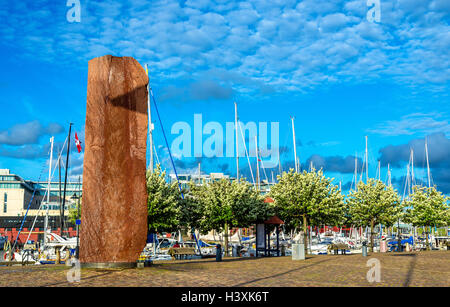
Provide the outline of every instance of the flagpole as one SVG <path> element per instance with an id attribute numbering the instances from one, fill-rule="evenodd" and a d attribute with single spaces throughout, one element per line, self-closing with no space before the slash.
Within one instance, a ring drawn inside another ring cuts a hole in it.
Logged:
<path id="1" fill-rule="evenodd" d="M 70 123 L 69 128 L 68 140 L 67 153 L 66 159 L 65 174 L 64 188 L 62 204 L 62 226 L 61 233 L 63 233 L 64 226 L 65 222 L 64 219 L 64 215 L 66 196 L 67 179 L 69 164 L 70 147 L 71 129 L 73 123 Z"/>

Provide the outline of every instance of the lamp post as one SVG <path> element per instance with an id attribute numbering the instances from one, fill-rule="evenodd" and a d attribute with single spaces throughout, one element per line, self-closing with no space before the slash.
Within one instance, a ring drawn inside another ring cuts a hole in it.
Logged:
<path id="1" fill-rule="evenodd" d="M 76 228 L 77 237 L 76 254 L 76 258 L 79 259 L 79 229 L 80 211 L 80 205 L 79 201 L 80 197 L 75 192 L 71 198 L 76 200 L 77 202 L 77 211 Z"/>

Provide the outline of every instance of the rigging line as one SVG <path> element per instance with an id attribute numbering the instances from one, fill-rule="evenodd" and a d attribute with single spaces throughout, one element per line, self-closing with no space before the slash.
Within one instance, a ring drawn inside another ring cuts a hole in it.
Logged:
<path id="1" fill-rule="evenodd" d="M 416 182 L 414 174 L 414 152 L 412 148 L 411 149 L 410 157 L 411 171 L 411 185 L 413 188 L 416 184 Z"/>
<path id="2" fill-rule="evenodd" d="M 283 148 L 287 148 L 288 141 L 290 134 L 290 129 L 291 125 L 288 121 L 285 126 L 287 133 L 285 133 L 285 139 L 283 144 Z M 281 164 L 281 156 L 286 152 L 284 152 L 279 154 L 279 163 Z M 281 165 L 279 167 L 282 171 L 282 165 Z M 279 171 L 279 175 L 281 176 L 282 175 Z"/>
<path id="3" fill-rule="evenodd" d="M 267 181 L 268 181 L 269 184 L 269 182 L 265 169 L 262 159 L 260 159 L 261 164 L 261 168 L 262 168 Z M 261 153 L 261 152 L 258 147 L 258 151 L 260 155 Z M 258 156 L 261 157 L 261 155 Z"/>
<path id="4" fill-rule="evenodd" d="M 262 160 L 260 160 L 261 164 L 261 168 L 262 168 L 266 179 L 269 184 L 270 182 L 268 179 L 265 169 L 264 165 Z"/>
<path id="5" fill-rule="evenodd" d="M 365 168 L 366 158 L 364 154 L 363 162 L 361 168 L 360 180 L 358 181 L 362 181 L 363 174 L 365 170 Z"/>
<path id="6" fill-rule="evenodd" d="M 156 147 L 157 146 L 153 145 L 154 150 L 157 161 L 159 165 L 161 165 L 160 162 L 157 152 Z"/>
<path id="7" fill-rule="evenodd" d="M 402 201 L 404 201 L 406 193 L 406 189 L 408 184 L 409 176 L 409 163 L 407 166 L 407 175 L 405 179 L 404 186 L 404 190 L 403 194 Z"/>
<path id="8" fill-rule="evenodd" d="M 169 146 L 168 143 L 163 125 L 156 102 L 152 89 L 149 81 L 149 84 L 148 85 L 152 100 L 155 106 L 155 108 L 160 124 L 163 134 L 163 135 L 169 155 L 175 174 L 179 189 L 180 193 L 181 193 L 182 199 L 184 199 L 184 195 L 182 191 L 181 185 L 179 181 L 178 176 L 175 165 L 173 159 L 171 151 Z"/>
<path id="9" fill-rule="evenodd" d="M 357 179 L 358 175 L 357 177 L 358 163 L 358 156 L 356 151 L 355 153 L 355 168 L 354 173 L 352 177 L 352 183 L 350 188 L 350 192 L 351 191 L 353 187 L 353 183 L 355 185 L 355 189 L 356 191 L 357 183 Z"/>
<path id="10" fill-rule="evenodd" d="M 11 249 L 12 252 L 14 252 L 14 249 L 17 243 L 17 241 L 21 232 L 25 221 L 35 195 L 37 188 L 37 184 L 35 184 L 34 187 L 33 193 L 29 203 L 27 207 L 27 210 L 25 214 L 20 227 L 12 248 Z M 44 165 L 41 170 L 38 180 L 39 183 L 40 181 L 40 179 L 43 172 L 45 168 L 45 162 Z"/>
<path id="11" fill-rule="evenodd" d="M 378 164 L 378 159 L 375 158 L 375 154 L 373 154 L 374 150 L 375 149 L 371 147 L 369 143 L 370 143 L 370 141 L 368 138 L 368 159 L 371 163 L 371 165 Z M 381 181 L 380 177 L 379 180 Z M 372 168 L 373 170 L 373 165 Z"/>
<path id="12" fill-rule="evenodd" d="M 156 102 L 151 85 L 150 86 L 150 81 L 149 79 L 148 88 L 149 89 L 151 96 L 152 100 L 155 106 L 155 108 L 160 124 L 163 134 L 167 149 L 169 153 L 169 155 L 175 174 L 179 189 L 182 198 L 184 201 L 184 196 L 175 166 L 170 148 L 168 144 L 167 138 L 165 132 Z M 194 232 L 194 238 L 196 242 L 197 247 L 201 255 L 201 251 L 197 238 Z"/>
<path id="13" fill-rule="evenodd" d="M 386 184 L 388 183 L 389 175 L 389 170 L 388 170 L 385 177 L 385 181 L 383 181 L 387 183 Z"/>
<path id="14" fill-rule="evenodd" d="M 254 186 L 256 186 L 254 176 L 253 174 L 251 165 L 248 152 L 247 149 L 244 136 L 242 130 L 241 123 L 242 122 L 238 121 L 239 129 L 241 133 L 241 135 L 243 142 L 246 155 L 248 162 L 251 175 Z"/>
<path id="15" fill-rule="evenodd" d="M 27 240 L 28 241 L 34 228 L 38 215 L 41 210 L 42 206 L 44 200 L 47 195 L 48 189 L 46 189 L 44 195 L 42 199 L 34 220 L 28 237 Z M 62 156 L 63 151 L 66 143 L 67 141 L 67 136 L 66 139 L 59 154 L 56 164 L 58 163 Z M 53 177 L 55 170 L 56 172 L 56 168 L 57 167 L 53 168 L 53 171 L 50 177 L 50 183 L 51 185 L 51 180 Z"/>

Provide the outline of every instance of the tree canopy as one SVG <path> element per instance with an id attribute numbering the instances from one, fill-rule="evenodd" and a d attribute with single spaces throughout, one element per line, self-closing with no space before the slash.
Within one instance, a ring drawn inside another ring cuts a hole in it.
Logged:
<path id="1" fill-rule="evenodd" d="M 173 231 L 178 228 L 180 221 L 180 207 L 181 195 L 178 188 L 177 183 L 168 184 L 165 178 L 166 174 L 164 170 L 162 172 L 160 165 L 157 165 L 153 172 L 147 172 L 147 182 L 148 204 L 148 225 L 150 232 Z"/>
<path id="2" fill-rule="evenodd" d="M 349 212 L 351 219 L 353 225 L 360 226 L 370 226 L 371 231 L 370 234 L 371 251 L 373 251 L 374 244 L 373 240 L 374 228 L 375 225 L 380 223 L 386 226 L 391 226 L 401 217 L 402 213 L 401 199 L 392 186 L 387 186 L 381 181 L 370 178 L 365 184 L 363 181 L 359 182 L 355 191 L 351 191 L 347 201 L 349 206 Z"/>
<path id="3" fill-rule="evenodd" d="M 263 199 L 256 190 L 254 190 L 250 183 L 244 180 L 230 182 L 228 179 L 221 179 L 202 186 L 190 186 L 189 197 L 193 202 L 197 202 L 197 206 L 203 209 L 203 217 L 198 227 L 204 232 L 211 230 L 222 231 L 225 226 L 232 227 L 247 227 L 253 224 L 259 219 L 265 219 L 269 214 L 269 206 L 263 202 Z"/>
<path id="4" fill-rule="evenodd" d="M 332 224 L 337 225 L 342 224 L 345 216 L 343 198 L 338 187 L 332 184 L 333 179 L 325 177 L 322 170 L 308 172 L 296 173 L 292 169 L 288 172 L 284 172 L 278 179 L 280 181 L 271 188 L 270 196 L 274 198 L 276 214 L 285 222 L 288 229 L 299 227 L 303 224 L 303 216 L 304 214 L 311 225 Z"/>
<path id="5" fill-rule="evenodd" d="M 435 187 L 425 187 L 413 186 L 413 192 L 405 203 L 406 209 L 405 220 L 415 226 L 434 226 L 439 227 L 449 225 L 449 208 L 448 204 L 449 198 L 444 196 L 441 192 L 437 191 Z"/>
<path id="6" fill-rule="evenodd" d="M 369 226 L 372 224 L 378 224 L 380 223 L 386 226 L 392 226 L 401 217 L 402 211 L 401 201 L 400 197 L 396 191 L 392 186 L 387 186 L 381 181 L 370 178 L 367 183 L 359 182 L 357 186 L 357 190 L 351 191 L 348 197 L 347 201 L 349 204 L 349 211 L 352 223 L 357 226 Z"/>

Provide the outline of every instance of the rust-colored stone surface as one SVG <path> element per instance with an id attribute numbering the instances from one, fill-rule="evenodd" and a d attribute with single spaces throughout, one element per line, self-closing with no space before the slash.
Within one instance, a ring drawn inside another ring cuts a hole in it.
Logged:
<path id="1" fill-rule="evenodd" d="M 83 177 L 83 193 L 80 234 L 80 263 L 126 263 L 135 262 L 146 243 L 147 223 L 146 158 L 146 145 L 148 121 L 147 112 L 148 78 L 142 66 L 132 57 L 115 57 L 107 55 L 89 60 L 85 133 L 85 147 Z"/>

